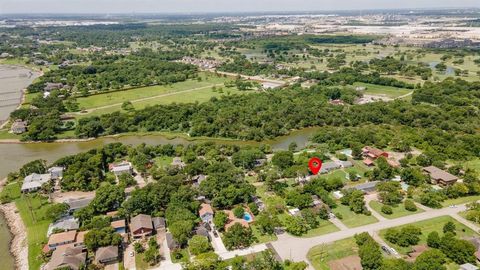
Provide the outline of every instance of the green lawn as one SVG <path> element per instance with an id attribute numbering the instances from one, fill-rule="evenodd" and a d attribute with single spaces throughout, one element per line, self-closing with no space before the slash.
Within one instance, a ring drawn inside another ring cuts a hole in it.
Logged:
<path id="1" fill-rule="evenodd" d="M 163 157 L 158 157 L 154 159 L 156 165 L 160 167 L 165 167 L 171 164 L 174 158 L 166 156 L 161 156 Z"/>
<path id="2" fill-rule="evenodd" d="M 334 224 L 329 221 L 325 220 L 320 220 L 320 224 L 318 228 L 310 230 L 305 234 L 300 237 L 304 238 L 308 238 L 322 235 L 334 232 L 339 231 L 339 227 L 338 229 Z"/>
<path id="3" fill-rule="evenodd" d="M 135 261 L 136 269 L 143 270 L 149 269 L 153 267 L 146 262 L 145 263 L 144 257 L 144 253 L 136 253 L 135 256 Z"/>
<path id="4" fill-rule="evenodd" d="M 449 199 L 442 202 L 442 206 L 445 207 L 453 205 L 457 205 L 466 203 L 470 203 L 475 201 L 480 200 L 480 195 L 475 195 L 477 196 L 458 197 L 460 198 L 453 199 Z"/>
<path id="5" fill-rule="evenodd" d="M 389 219 L 393 219 L 401 217 L 418 213 L 424 212 L 424 210 L 417 207 L 417 211 L 410 211 L 406 210 L 403 203 L 396 206 L 397 207 L 392 207 L 393 210 L 393 214 L 389 215 L 385 214 L 381 211 L 383 204 L 377 201 L 371 201 L 369 204 L 375 211 L 384 217 Z"/>
<path id="6" fill-rule="evenodd" d="M 477 235 L 474 231 L 449 216 L 442 216 L 435 218 L 431 219 L 413 223 L 409 224 L 408 225 L 413 225 L 419 227 L 422 231 L 422 235 L 420 236 L 420 240 L 419 244 L 425 244 L 427 237 L 430 232 L 437 231 L 441 236 L 443 233 L 443 227 L 446 222 L 452 221 L 456 226 L 456 233 L 458 238 L 463 238 L 472 236 Z M 395 248 L 399 253 L 406 255 L 411 249 L 410 247 L 401 247 L 394 244 L 390 245 Z M 387 229 L 380 231 L 379 235 L 385 240 L 385 234 Z M 407 225 L 403 226 L 395 227 L 399 229 Z"/>
<path id="7" fill-rule="evenodd" d="M 277 237 L 275 234 L 271 235 L 265 234 L 267 235 L 262 235 L 259 231 L 257 227 L 258 226 L 252 225 L 254 226 L 251 226 L 253 233 L 254 236 L 256 237 L 257 241 L 256 243 L 265 243 L 278 240 L 277 239 Z"/>
<path id="8" fill-rule="evenodd" d="M 465 162 L 463 165 L 464 165 L 466 169 L 472 169 L 476 170 L 479 175 L 480 173 L 480 159 L 473 159 L 473 160 Z"/>
<path id="9" fill-rule="evenodd" d="M 214 91 L 209 87 L 201 89 L 186 93 L 174 93 L 167 96 L 153 98 L 146 100 L 138 101 L 132 100 L 135 109 L 142 109 L 148 106 L 159 105 L 165 105 L 173 103 L 185 103 L 204 102 L 208 101 L 213 97 L 219 98 L 226 95 L 252 93 L 252 91 L 240 91 L 235 88 L 223 88 L 223 92 L 218 91 Z M 82 114 L 81 113 L 80 117 L 85 117 L 110 113 L 121 110 L 121 104 L 115 103 L 111 107 L 98 109 L 90 113 Z"/>
<path id="10" fill-rule="evenodd" d="M 177 263 L 188 262 L 190 261 L 190 255 L 187 249 L 182 249 L 176 252 L 180 253 L 182 255 L 180 259 L 175 258 L 174 254 L 171 253 L 171 258 L 173 263 Z"/>
<path id="11" fill-rule="evenodd" d="M 377 222 L 379 221 L 374 217 L 361 214 L 357 214 L 351 211 L 348 206 L 343 205 L 338 202 L 338 206 L 337 207 L 333 209 L 333 213 L 337 214 L 341 214 L 342 217 L 341 222 L 345 224 L 347 227 L 351 228 L 365 225 Z"/>
<path id="12" fill-rule="evenodd" d="M 21 139 L 21 136 L 11 133 L 10 134 L 8 129 L 7 131 L 6 129 L 4 130 L 0 130 L 0 139 L 4 140 L 7 139 Z"/>
<path id="13" fill-rule="evenodd" d="M 359 86 L 366 87 L 366 90 L 363 92 L 368 95 L 375 95 L 384 96 L 390 98 L 397 98 L 403 95 L 405 95 L 413 91 L 414 90 L 401 88 L 394 87 L 377 85 L 364 83 L 355 83 L 353 84 L 355 87 Z"/>
<path id="14" fill-rule="evenodd" d="M 330 270 L 328 262 L 339 259 L 349 256 L 357 254 L 358 249 L 354 239 L 353 237 L 337 241 L 328 245 L 322 245 L 316 246 L 309 250 L 307 254 L 308 259 L 316 270 Z"/>
<path id="15" fill-rule="evenodd" d="M 23 196 L 15 201 L 17 207 L 20 215 L 27 229 L 28 255 L 29 269 L 39 269 L 43 261 L 40 259 L 43 246 L 46 244 L 47 240 L 46 234 L 51 220 L 46 217 L 46 213 L 50 207 L 47 199 L 40 196 L 34 196 L 26 195 L 28 196 Z"/>
<path id="16" fill-rule="evenodd" d="M 87 109 L 121 103 L 125 101 L 132 101 L 138 99 L 146 98 L 169 93 L 205 87 L 210 87 L 218 84 L 222 84 L 229 79 L 210 75 L 212 74 L 201 73 L 202 81 L 192 80 L 188 80 L 183 82 L 179 82 L 171 85 L 163 85 L 144 87 L 120 91 L 99 94 L 86 97 L 81 97 L 77 99 L 80 108 Z"/>

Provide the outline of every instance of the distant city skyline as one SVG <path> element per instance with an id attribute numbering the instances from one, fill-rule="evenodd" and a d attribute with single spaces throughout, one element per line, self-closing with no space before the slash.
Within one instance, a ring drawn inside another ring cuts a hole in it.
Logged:
<path id="1" fill-rule="evenodd" d="M 385 9 L 406 9 L 429 8 L 450 8 L 475 7 L 480 8 L 480 0 L 405 0 L 401 1 L 393 0 L 0 0 L 0 14 L 17 13 L 193 13 L 226 12 L 258 12 L 315 11 L 350 10 Z"/>

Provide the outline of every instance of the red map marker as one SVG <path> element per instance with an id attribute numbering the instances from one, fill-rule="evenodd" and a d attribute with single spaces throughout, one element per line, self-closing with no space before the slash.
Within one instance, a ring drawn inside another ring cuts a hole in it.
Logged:
<path id="1" fill-rule="evenodd" d="M 322 160 L 316 157 L 314 157 L 310 159 L 309 164 L 308 164 L 311 171 L 314 175 L 318 174 L 319 170 L 320 171 L 322 164 Z"/>

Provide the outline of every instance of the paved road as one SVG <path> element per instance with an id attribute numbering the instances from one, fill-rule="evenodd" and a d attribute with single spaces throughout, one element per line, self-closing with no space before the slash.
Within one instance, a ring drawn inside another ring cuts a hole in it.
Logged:
<path id="1" fill-rule="evenodd" d="M 315 246 L 322 244 L 331 243 L 343 239 L 348 238 L 363 232 L 368 232 L 372 235 L 374 231 L 379 231 L 384 229 L 403 225 L 429 219 L 447 215 L 453 216 L 458 213 L 466 210 L 465 205 L 460 205 L 455 208 L 447 208 L 432 210 L 395 219 L 387 220 L 367 225 L 340 231 L 312 238 L 298 238 L 287 234 L 281 235 L 277 241 L 271 243 L 280 256 L 283 260 L 302 261 L 308 262 L 307 257 L 308 251 Z M 477 226 L 475 230 L 478 231 Z"/>

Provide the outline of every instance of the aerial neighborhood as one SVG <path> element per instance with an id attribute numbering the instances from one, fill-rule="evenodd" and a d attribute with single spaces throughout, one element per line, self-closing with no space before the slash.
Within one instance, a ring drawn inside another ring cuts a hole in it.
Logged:
<path id="1" fill-rule="evenodd" d="M 0 6 L 0 221 L 0 270 L 361 270 L 474 270 L 480 268 L 480 5 L 470 1 L 475 8 L 410 9 L 402 5 L 423 6 L 429 1 L 380 1 L 367 11 L 374 1 L 305 1 L 227 0 L 170 1 L 171 6 L 186 6 L 187 14 L 169 13 L 164 1 L 87 1 L 29 1 L 10 1 L 9 5 Z M 240 3 L 249 9 L 298 7 L 306 12 L 235 12 Z M 363 10 L 312 11 L 327 2 L 335 7 L 357 5 Z M 34 14 L 39 9 L 62 10 L 69 5 L 74 14 Z M 125 13 L 81 14 L 77 10 L 120 10 L 130 7 Z M 227 8 L 227 13 L 189 12 L 202 6 L 205 10 Z M 15 6 L 29 14 L 3 13 Z M 382 4 L 403 7 L 399 10 L 381 9 Z M 139 8 L 149 13 L 136 13 Z"/>

